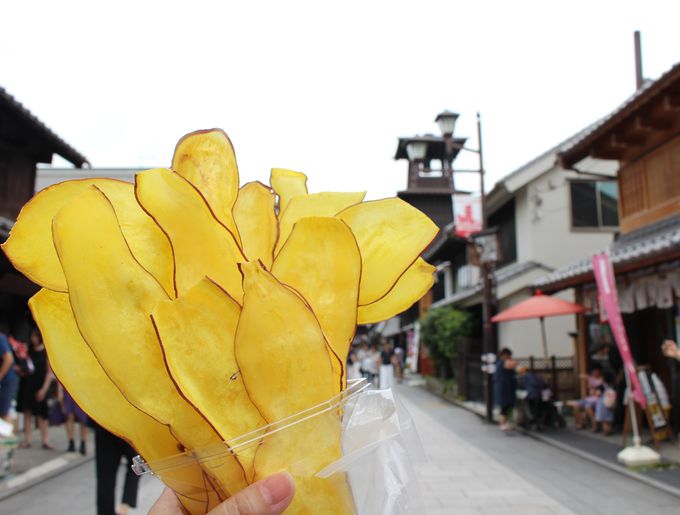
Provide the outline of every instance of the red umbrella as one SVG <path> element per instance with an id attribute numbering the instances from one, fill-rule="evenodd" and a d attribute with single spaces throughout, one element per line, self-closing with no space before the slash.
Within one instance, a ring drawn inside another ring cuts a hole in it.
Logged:
<path id="1" fill-rule="evenodd" d="M 544 318 L 547 317 L 581 313 L 585 311 L 584 307 L 578 304 L 568 302 L 558 298 L 544 295 L 540 290 L 535 292 L 534 296 L 511 307 L 501 312 L 492 318 L 491 321 L 496 323 L 500 322 L 524 319 L 539 318 L 541 323 L 543 349 L 546 359 L 548 356 Z"/>

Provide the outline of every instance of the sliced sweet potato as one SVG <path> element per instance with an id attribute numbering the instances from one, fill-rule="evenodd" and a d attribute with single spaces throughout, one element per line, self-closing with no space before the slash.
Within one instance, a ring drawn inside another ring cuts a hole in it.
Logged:
<path id="1" fill-rule="evenodd" d="M 169 425 L 174 435 L 190 450 L 219 444 L 222 439 L 199 412 L 182 397 L 167 372 L 162 353 L 150 315 L 155 304 L 169 298 L 161 286 L 132 256 L 120 230 L 113 208 L 104 194 L 95 187 L 91 187 L 60 210 L 53 220 L 54 243 L 66 278 L 70 301 L 78 328 L 107 374 L 131 403 L 163 424 Z M 234 458 L 228 465 L 209 469 L 227 492 L 236 492 L 246 484 L 243 470 Z"/>
<path id="2" fill-rule="evenodd" d="M 355 236 L 362 256 L 362 274 L 359 298 L 359 306 L 372 303 L 383 297 L 438 233 L 438 228 L 425 214 L 398 198 L 383 199 L 350 206 L 336 216 L 347 223 Z"/>
<path id="3" fill-rule="evenodd" d="M 268 422 L 273 422 L 324 401 L 334 395 L 336 382 L 333 376 L 331 362 L 321 328 L 313 313 L 303 301 L 256 262 L 248 262 L 241 265 L 243 275 L 244 293 L 243 307 L 235 335 L 235 354 L 244 383 L 251 399 Z"/>
<path id="4" fill-rule="evenodd" d="M 210 422 L 227 442 L 267 424 L 251 400 L 245 388 L 234 354 L 234 337 L 241 310 L 239 305 L 211 280 L 204 278 L 185 294 L 174 301 L 161 301 L 153 310 L 152 317 L 161 341 L 167 366 L 174 380 L 184 395 Z M 250 447 L 238 456 L 249 480 L 253 477 L 254 447 Z"/>
<path id="5" fill-rule="evenodd" d="M 334 353 L 332 361 L 340 390 L 344 382 L 343 369 L 356 326 L 358 294 L 361 275 L 361 257 L 355 238 L 347 225 L 337 218 L 325 217 L 309 217 L 302 219 L 296 223 L 287 241 L 274 261 L 272 273 L 280 281 L 294 288 L 308 301 L 321 326 L 324 334 Z"/>
<path id="6" fill-rule="evenodd" d="M 314 216 L 322 217 L 333 216 L 348 207 L 362 202 L 366 192 L 324 192 L 306 195 L 293 197 L 284 211 L 279 214 L 279 238 L 276 246 L 275 255 L 277 254 L 285 243 L 294 225 L 302 218 Z"/>
<path id="7" fill-rule="evenodd" d="M 283 212 L 293 197 L 307 194 L 307 178 L 305 174 L 287 169 L 276 168 L 272 168 L 270 178 L 270 183 L 274 191 L 279 197 L 279 212 Z"/>
<path id="8" fill-rule="evenodd" d="M 129 403 L 106 374 L 82 337 L 75 322 L 67 294 L 43 289 L 29 300 L 29 306 L 42 335 L 48 354 L 51 367 L 61 383 L 86 413 L 100 425 L 112 433 L 127 441 L 148 462 L 164 458 L 182 452 L 182 446 L 171 433 L 169 427 L 158 422 Z M 196 463 L 164 474 L 162 480 L 175 491 L 186 509 L 192 514 L 203 515 L 207 508 L 219 502 L 219 497 L 200 488 L 204 483 L 204 472 Z"/>
<path id="9" fill-rule="evenodd" d="M 385 296 L 373 303 L 358 307 L 358 324 L 374 323 L 388 319 L 404 311 L 420 299 L 433 286 L 436 268 L 426 262 L 422 258 L 418 258 L 415 263 L 408 268 Z"/>
<path id="10" fill-rule="evenodd" d="M 314 513 L 332 515 L 346 515 L 355 513 L 352 494 L 344 473 L 337 473 L 326 479 L 318 478 L 314 475 L 331 463 L 341 458 L 341 422 L 332 411 L 313 417 L 281 432 L 268 434 L 262 440 L 256 454 L 255 461 L 256 480 L 261 479 L 281 470 L 289 471 L 295 479 L 296 493 L 285 514 L 303 515 Z"/>
<path id="11" fill-rule="evenodd" d="M 77 195 L 92 185 L 96 185 L 108 195 L 120 220 L 123 233 L 133 253 L 138 260 L 163 286 L 169 293 L 173 291 L 173 269 L 172 252 L 167 238 L 153 221 L 140 207 L 136 201 L 132 184 L 116 180 L 103 178 L 95 178 L 62 182 L 42 190 L 23 207 L 7 241 L 1 246 L 16 268 L 38 285 L 56 291 L 66 292 L 66 282 L 52 240 L 52 220 L 58 211 Z"/>
<path id="12" fill-rule="evenodd" d="M 168 236 L 172 246 L 175 262 L 175 284 L 178 297 L 207 275 L 212 278 L 239 302 L 242 296 L 242 283 L 237 263 L 245 259 L 231 232 L 216 219 L 198 190 L 177 173 L 167 169 L 154 169 L 137 174 L 135 188 L 138 201 Z"/>
<path id="13" fill-rule="evenodd" d="M 233 218 L 232 209 L 237 197 L 239 185 L 239 175 L 233 145 L 225 132 L 220 129 L 212 129 L 192 132 L 186 135 L 179 140 L 175 149 L 172 162 L 172 168 L 199 189 L 217 218 L 231 231 L 236 240 L 240 242 L 239 233 Z"/>
<path id="14" fill-rule="evenodd" d="M 259 182 L 250 182 L 241 187 L 233 211 L 234 216 L 241 238 L 243 252 L 250 261 L 261 260 L 267 267 L 271 267 L 275 243 L 278 237 L 278 223 L 275 210 L 275 196 L 270 188 Z"/>

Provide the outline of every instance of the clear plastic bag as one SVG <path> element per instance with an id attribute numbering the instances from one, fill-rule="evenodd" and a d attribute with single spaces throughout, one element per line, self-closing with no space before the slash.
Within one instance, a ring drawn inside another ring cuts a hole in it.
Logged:
<path id="1" fill-rule="evenodd" d="M 417 467 L 425 459 L 422 446 L 410 416 L 391 390 L 371 390 L 364 379 L 349 381 L 346 390 L 325 402 L 232 440 L 227 444 L 187 452 L 147 463 L 139 456 L 134 459 L 133 469 L 138 475 L 149 474 L 158 476 L 168 487 L 198 499 L 206 499 L 206 507 L 215 489 L 219 497 L 224 498 L 226 494 L 213 486 L 210 490 L 205 483 L 187 484 L 183 482 L 182 468 L 200 465 L 219 466 L 219 461 L 257 453 L 258 447 L 293 437 L 291 441 L 305 442 L 307 451 L 323 444 L 318 442 L 321 432 L 338 425 L 340 443 L 337 459 L 319 463 L 317 453 L 301 450 L 285 459 L 285 468 L 300 482 L 304 482 L 308 490 L 298 488 L 297 495 L 307 495 L 310 508 L 315 506 L 313 495 L 323 496 L 326 491 L 346 490 L 348 483 L 351 497 L 345 511 L 362 515 L 407 515 L 424 513 L 419 483 L 416 473 Z"/>

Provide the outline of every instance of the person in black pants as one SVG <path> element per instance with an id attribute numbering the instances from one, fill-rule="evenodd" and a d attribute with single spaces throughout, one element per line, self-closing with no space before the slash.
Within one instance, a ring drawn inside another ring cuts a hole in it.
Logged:
<path id="1" fill-rule="evenodd" d="M 495 402 L 500 408 L 499 426 L 502 431 L 508 431 L 512 430 L 512 425 L 507 421 L 516 399 L 516 381 L 515 370 L 518 364 L 512 357 L 512 351 L 508 348 L 504 348 L 499 351 L 493 379 L 494 389 L 494 398 Z"/>
<path id="2" fill-rule="evenodd" d="M 129 444 L 100 426 L 93 423 L 95 430 L 95 446 L 97 489 L 96 493 L 97 503 L 97 515 L 126 515 L 129 507 L 136 508 L 139 478 L 131 468 L 132 460 L 137 454 Z M 115 509 L 115 489 L 118 470 L 122 456 L 126 456 L 127 466 L 123 491 L 122 502 L 118 510 Z"/>

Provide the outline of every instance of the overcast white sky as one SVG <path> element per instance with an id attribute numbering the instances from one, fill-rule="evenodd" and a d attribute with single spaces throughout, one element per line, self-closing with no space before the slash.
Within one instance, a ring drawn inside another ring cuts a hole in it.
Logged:
<path id="1" fill-rule="evenodd" d="M 192 130 L 217 126 L 226 129 L 234 143 L 243 180 L 267 180 L 271 166 L 299 169 L 310 175 L 310 190 L 367 190 L 372 198 L 392 195 L 406 184 L 406 163 L 393 161 L 398 137 L 438 131 L 433 119 L 443 108 L 461 112 L 456 135 L 475 137 L 475 111 L 482 111 L 485 159 L 491 183 L 618 106 L 634 89 L 633 30 L 642 30 L 644 75 L 654 79 L 680 59 L 680 2 L 674 1 L 394 1 L 331 2 L 253 1 L 117 2 L 24 0 L 3 3 L 0 37 L 0 84 L 64 139 L 89 158 L 94 166 L 168 166 L 176 139 Z M 473 155 L 457 160 L 458 167 L 474 167 L 477 159 Z"/>

